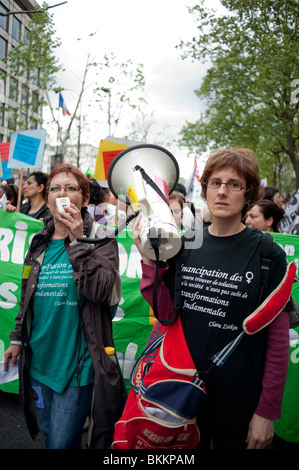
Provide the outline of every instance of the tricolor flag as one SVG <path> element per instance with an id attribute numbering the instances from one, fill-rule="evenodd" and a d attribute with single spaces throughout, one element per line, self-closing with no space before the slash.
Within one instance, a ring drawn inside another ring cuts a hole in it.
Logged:
<path id="1" fill-rule="evenodd" d="M 195 181 L 198 181 L 196 182 L 200 183 L 200 179 L 199 170 L 198 171 L 196 156 L 194 159 L 194 163 L 193 167 L 192 172 L 189 177 L 185 184 L 186 194 L 186 201 L 192 202 L 194 186 Z"/>
<path id="2" fill-rule="evenodd" d="M 62 114 L 65 115 L 71 115 L 66 106 L 63 98 L 61 93 L 59 93 L 59 109 L 61 106 L 62 110 Z"/>

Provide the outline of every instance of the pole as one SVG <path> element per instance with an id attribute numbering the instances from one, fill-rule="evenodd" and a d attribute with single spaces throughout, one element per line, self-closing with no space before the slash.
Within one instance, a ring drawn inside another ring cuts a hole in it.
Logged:
<path id="1" fill-rule="evenodd" d="M 24 170 L 25 169 L 21 168 L 20 173 L 20 178 L 19 185 L 18 196 L 17 207 L 17 211 L 20 212 L 21 198 L 23 182 L 23 176 Z"/>
<path id="2" fill-rule="evenodd" d="M 58 112 L 57 127 L 57 140 L 56 153 L 58 156 L 59 142 L 59 115 L 60 115 L 59 111 L 60 107 L 59 109 L 59 102 L 58 105 Z M 59 96 L 58 99 L 59 101 Z"/>

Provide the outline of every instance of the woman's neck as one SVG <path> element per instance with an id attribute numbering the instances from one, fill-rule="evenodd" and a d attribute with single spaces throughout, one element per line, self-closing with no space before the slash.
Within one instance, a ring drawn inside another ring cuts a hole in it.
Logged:
<path id="1" fill-rule="evenodd" d="M 30 209 L 30 213 L 35 213 L 43 206 L 45 202 L 42 196 L 38 195 L 30 199 L 30 204 L 31 208 Z"/>
<path id="2" fill-rule="evenodd" d="M 67 226 L 59 221 L 55 219 L 54 220 L 54 232 L 52 236 L 53 239 L 57 239 L 66 238 L 69 234 L 70 233 Z"/>
<path id="3" fill-rule="evenodd" d="M 245 229 L 245 225 L 238 219 L 239 220 L 233 220 L 223 219 L 213 218 L 213 222 L 212 223 L 209 227 L 208 229 L 210 234 L 216 236 L 222 237 L 235 235 L 235 234 L 239 233 Z"/>

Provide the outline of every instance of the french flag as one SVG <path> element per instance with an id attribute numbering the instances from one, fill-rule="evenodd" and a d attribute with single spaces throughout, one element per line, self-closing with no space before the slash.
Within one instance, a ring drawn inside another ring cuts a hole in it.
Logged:
<path id="1" fill-rule="evenodd" d="M 59 108 L 62 108 L 62 114 L 65 115 L 69 115 L 69 116 L 71 115 L 66 106 L 63 98 L 61 93 L 59 93 Z"/>

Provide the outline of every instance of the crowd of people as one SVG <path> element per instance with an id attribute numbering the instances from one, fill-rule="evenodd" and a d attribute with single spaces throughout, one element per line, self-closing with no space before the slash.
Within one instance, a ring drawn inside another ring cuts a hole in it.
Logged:
<path id="1" fill-rule="evenodd" d="M 103 225 L 121 225 L 126 219 L 127 207 L 119 208 L 109 189 L 100 187 L 96 180 L 88 178 L 72 164 L 61 163 L 48 175 L 34 171 L 24 183 L 20 212 L 44 221 L 43 229 L 34 236 L 24 262 L 27 275 L 23 277 L 19 310 L 4 361 L 5 371 L 19 359 L 20 395 L 28 428 L 33 439 L 39 430 L 45 435 L 47 448 L 80 448 L 83 429 L 88 421 L 90 428 L 90 446 L 97 448 L 109 448 L 112 442 L 115 422 L 119 419 L 126 402 L 126 389 L 115 352 L 109 304 L 117 276 L 119 259 L 116 239 L 112 236 L 106 244 L 77 243 L 77 237 L 89 236 L 96 221 L 98 238 L 104 237 Z M 193 205 L 187 202 L 184 185 L 177 185 L 169 196 L 169 204 L 178 229 L 194 229 L 195 235 L 202 230 L 203 243 L 195 248 L 183 246 L 180 253 L 182 269 L 181 311 L 175 309 L 173 288 L 176 272 L 176 258 L 160 263 L 157 318 L 162 324 L 170 324 L 180 315 L 187 344 L 199 375 L 205 371 L 210 357 L 242 330 L 242 322 L 259 306 L 261 285 L 260 266 L 262 231 L 279 232 L 284 212 L 284 201 L 277 188 L 262 188 L 255 154 L 250 149 L 221 149 L 212 153 L 207 161 L 201 178 L 202 194 L 205 204 L 200 221 Z M 244 338 L 233 356 L 223 369 L 209 376 L 207 382 L 208 396 L 198 415 L 201 449 L 213 448 L 226 449 L 264 448 L 271 445 L 274 434 L 274 421 L 281 417 L 281 407 L 289 360 L 289 301 L 271 324 L 256 334 Z M 142 295 L 151 306 L 157 265 L 143 253 L 139 235 L 142 227 L 142 213 L 133 222 L 134 243 L 140 252 L 142 269 L 140 289 Z M 287 267 L 286 255 L 280 246 L 273 242 L 269 280 L 263 299 L 268 298 L 283 282 Z M 6 207 L 11 213 L 17 209 L 16 200 L 17 187 L 5 184 Z M 58 281 L 52 270 L 58 266 L 63 267 L 63 279 L 59 279 L 60 301 L 55 297 Z M 57 198 L 68 196 L 71 204 L 60 211 L 56 204 Z M 196 286 L 185 273 L 196 272 L 200 281 Z"/>

